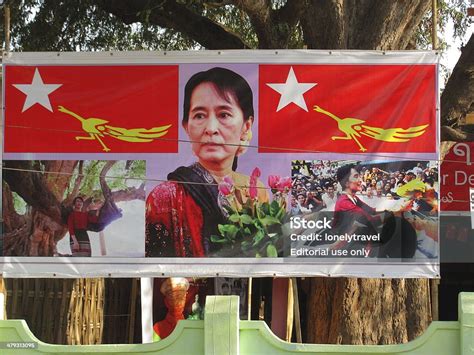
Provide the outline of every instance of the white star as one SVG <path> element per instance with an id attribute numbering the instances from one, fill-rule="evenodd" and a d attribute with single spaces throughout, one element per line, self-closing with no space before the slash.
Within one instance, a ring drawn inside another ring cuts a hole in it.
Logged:
<path id="1" fill-rule="evenodd" d="M 292 67 L 291 67 L 287 78 L 285 83 L 272 83 L 267 85 L 276 91 L 281 94 L 280 100 L 277 108 L 277 112 L 291 103 L 295 104 L 306 111 L 308 111 L 305 100 L 304 99 L 303 94 L 318 84 L 316 83 L 300 83 L 298 82 Z"/>
<path id="2" fill-rule="evenodd" d="M 25 94 L 26 94 L 26 99 L 22 111 L 22 113 L 37 103 L 44 107 L 53 113 L 53 110 L 48 95 L 63 85 L 61 84 L 44 84 L 44 83 L 38 70 L 36 67 L 32 82 L 31 84 L 11 84 L 16 88 Z"/>

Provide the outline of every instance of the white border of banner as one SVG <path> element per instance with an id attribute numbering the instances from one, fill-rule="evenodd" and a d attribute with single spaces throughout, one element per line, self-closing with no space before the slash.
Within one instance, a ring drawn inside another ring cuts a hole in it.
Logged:
<path id="1" fill-rule="evenodd" d="M 389 262 L 382 262 L 375 258 L 371 259 L 348 259 L 344 261 L 332 259 L 321 259 L 317 262 L 298 258 L 266 258 L 252 259 L 251 263 L 248 258 L 179 258 L 179 262 L 174 258 L 116 258 L 96 257 L 92 258 L 78 257 L 1 257 L 0 271 L 4 277 L 17 277 L 21 278 L 32 277 L 66 278 L 85 277 L 266 277 L 301 277 L 314 276 L 337 277 L 345 276 L 367 278 L 371 277 L 386 278 L 421 278 L 426 277 L 439 278 L 439 269 L 438 258 L 431 262 L 423 261 L 414 261 L 404 262 L 399 259 L 393 259 Z M 181 267 L 176 267 L 177 262 Z"/>
<path id="2" fill-rule="evenodd" d="M 47 65 L 70 64 L 81 65 L 104 64 L 131 64 L 135 65 L 152 64 L 181 64 L 204 63 L 264 63 L 342 64 L 438 64 L 440 56 L 438 51 L 368 51 L 362 50 L 340 51 L 317 50 L 206 50 L 204 51 L 168 51 L 146 52 L 18 52 L 3 53 L 3 65 Z"/>

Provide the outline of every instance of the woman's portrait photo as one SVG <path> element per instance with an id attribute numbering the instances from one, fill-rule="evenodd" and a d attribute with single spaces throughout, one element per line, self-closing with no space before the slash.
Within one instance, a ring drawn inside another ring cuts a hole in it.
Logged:
<path id="1" fill-rule="evenodd" d="M 249 188 L 252 178 L 257 186 L 255 199 L 261 202 L 269 201 L 268 193 L 254 173 L 252 177 L 238 172 L 238 161 L 245 152 L 252 139 L 252 130 L 255 116 L 252 90 L 247 81 L 240 75 L 229 69 L 215 67 L 204 71 L 200 71 L 191 76 L 184 88 L 182 126 L 186 135 L 186 139 L 191 146 L 195 162 L 188 166 L 181 166 L 167 175 L 167 181 L 159 184 L 149 193 L 146 202 L 146 244 L 145 248 L 147 257 L 194 257 L 211 256 L 218 251 L 222 251 L 223 243 L 214 243 L 210 236 L 219 234 L 218 225 L 225 223 L 228 216 L 226 192 L 222 185 L 231 180 L 236 198 L 234 202 L 236 208 L 243 206 L 249 198 L 252 192 Z"/>

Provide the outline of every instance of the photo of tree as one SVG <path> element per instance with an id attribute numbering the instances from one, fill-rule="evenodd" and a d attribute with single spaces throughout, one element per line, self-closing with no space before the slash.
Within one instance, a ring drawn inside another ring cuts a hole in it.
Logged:
<path id="1" fill-rule="evenodd" d="M 3 209 L 3 256 L 123 256 L 138 257 L 143 255 L 144 243 L 144 210 L 146 165 L 144 160 L 129 161 L 67 160 L 13 160 L 4 162 L 2 187 Z"/>

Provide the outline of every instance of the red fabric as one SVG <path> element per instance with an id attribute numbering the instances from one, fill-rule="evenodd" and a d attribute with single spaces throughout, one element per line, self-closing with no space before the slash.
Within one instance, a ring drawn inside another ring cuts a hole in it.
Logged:
<path id="1" fill-rule="evenodd" d="M 332 228 L 339 228 L 337 233 L 345 233 L 345 227 L 352 227 L 354 222 L 357 221 L 364 224 L 368 223 L 372 225 L 381 224 L 381 218 L 379 215 L 375 215 L 376 209 L 371 207 L 365 203 L 356 196 L 352 197 L 356 199 L 357 205 L 349 198 L 347 194 L 343 194 L 338 199 L 335 206 L 334 217 L 332 223 Z M 349 243 L 346 241 L 342 241 L 338 243 L 338 247 L 341 248 Z M 370 252 L 372 243 L 368 242 L 365 249 Z"/>
<path id="2" fill-rule="evenodd" d="M 360 216 L 370 221 L 379 221 L 379 216 L 372 216 L 376 213 L 376 209 L 371 207 L 365 203 L 356 196 L 354 196 L 355 200 L 357 201 L 357 205 L 349 198 L 347 194 L 342 194 L 338 199 L 335 206 L 335 211 L 333 224 L 338 224 L 340 218 L 343 218 L 341 212 L 350 212 L 354 215 Z"/>
<path id="3" fill-rule="evenodd" d="M 357 118 L 365 121 L 365 125 L 382 128 L 406 128 L 429 124 L 425 134 L 403 143 L 386 142 L 363 136 L 359 140 L 369 152 L 436 152 L 436 65 L 259 65 L 259 152 L 298 152 L 290 149 L 312 150 L 327 152 L 359 152 L 359 148 L 353 140 L 332 140 L 331 136 L 344 136 L 334 119 L 313 110 L 313 106 L 317 105 L 341 118 Z M 286 82 L 291 66 L 299 83 L 318 83 L 305 93 L 304 97 L 308 111 L 292 103 L 276 112 L 281 95 L 266 84 Z M 279 150 L 274 150 L 265 147 L 273 147 Z"/>
<path id="4" fill-rule="evenodd" d="M 150 142 L 130 142 L 117 139 L 108 134 L 101 138 L 112 153 L 133 152 L 141 153 L 152 152 L 177 152 L 178 124 L 178 65 L 168 65 L 143 66 L 137 65 L 81 66 L 77 65 L 15 66 L 10 65 L 5 68 L 5 152 L 78 153 L 103 153 L 103 148 L 97 140 L 75 140 L 79 136 L 88 137 L 79 120 L 67 114 L 58 111 L 58 106 L 62 106 L 84 118 L 98 118 L 108 121 L 107 125 L 128 129 L 141 128 L 147 129 L 171 124 L 167 134 L 161 139 L 157 138 Z M 44 84 L 62 84 L 48 95 L 53 112 L 37 103 L 22 112 L 26 98 L 25 94 L 14 86 L 14 84 L 31 84 L 37 68 Z"/>
<path id="5" fill-rule="evenodd" d="M 68 224 L 69 234 L 71 235 L 75 235 L 75 230 L 87 230 L 87 227 L 88 223 L 95 223 L 98 221 L 98 217 L 95 215 L 91 215 L 86 212 L 73 210 L 68 217 Z"/>
<path id="6" fill-rule="evenodd" d="M 165 318 L 165 319 L 154 324 L 153 328 L 155 333 L 161 338 L 159 339 L 163 339 L 169 336 L 172 332 L 176 326 L 178 321 L 184 319 L 183 313 L 182 312 L 177 314 L 175 314 L 168 312 Z"/>
<path id="7" fill-rule="evenodd" d="M 174 247 L 173 256 L 180 256 L 178 257 L 191 256 L 199 257 L 205 255 L 201 233 L 203 222 L 203 216 L 200 208 L 190 195 L 188 195 L 182 185 L 174 182 L 164 182 L 153 189 L 149 195 L 146 202 L 146 221 L 147 225 L 163 225 L 168 233 L 166 237 L 162 234 L 157 236 L 153 236 L 153 238 L 171 238 Z M 157 243 L 159 247 L 164 244 L 168 243 L 165 239 Z"/>
<path id="8" fill-rule="evenodd" d="M 79 229 L 86 230 L 87 228 L 87 223 L 90 222 L 97 222 L 97 216 L 89 216 L 88 212 L 76 211 L 72 211 L 67 220 L 67 224 L 69 229 L 69 234 L 71 235 L 75 234 L 74 230 Z"/>

